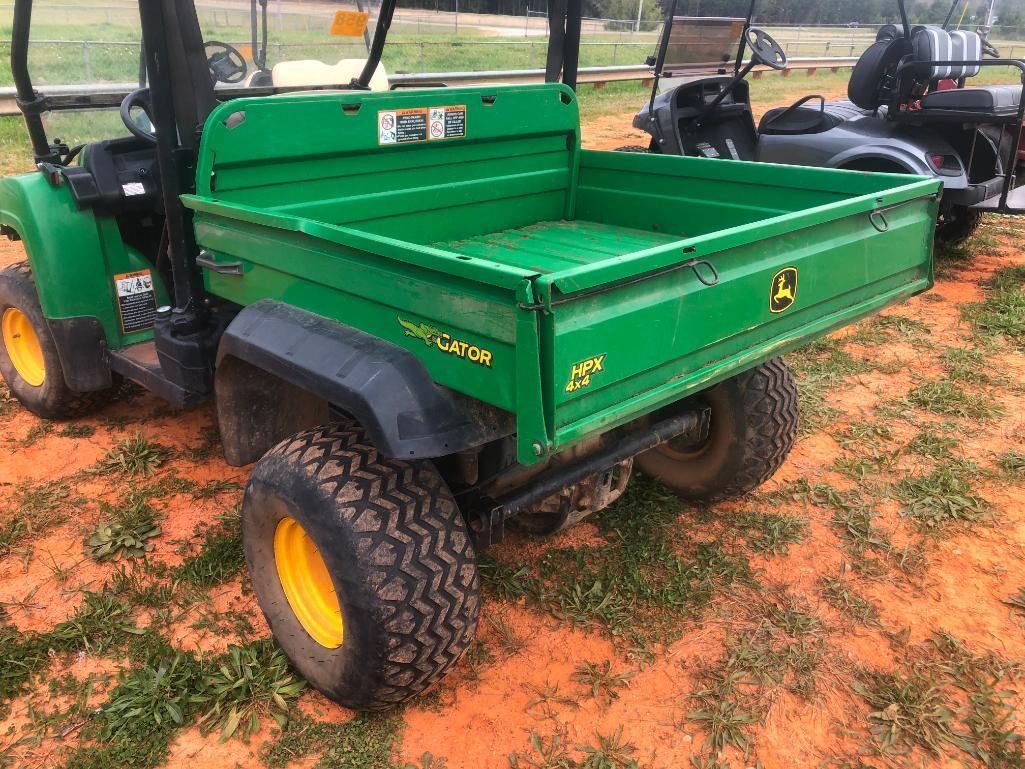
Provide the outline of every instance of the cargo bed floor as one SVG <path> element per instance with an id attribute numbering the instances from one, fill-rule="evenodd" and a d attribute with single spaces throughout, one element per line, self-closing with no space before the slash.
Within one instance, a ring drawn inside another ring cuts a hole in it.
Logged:
<path id="1" fill-rule="evenodd" d="M 513 267 L 545 273 L 602 261 L 606 257 L 621 256 L 679 240 L 682 236 L 580 220 L 564 221 L 547 221 L 469 238 L 432 244 L 437 248 L 492 261 Z"/>

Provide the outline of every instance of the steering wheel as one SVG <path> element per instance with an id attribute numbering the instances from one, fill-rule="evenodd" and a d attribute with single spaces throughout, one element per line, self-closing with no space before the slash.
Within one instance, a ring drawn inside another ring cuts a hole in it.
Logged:
<path id="1" fill-rule="evenodd" d="M 217 41 L 208 41 L 205 45 L 205 50 L 210 71 L 213 82 L 221 82 L 227 84 L 238 84 L 244 80 L 248 71 L 248 66 L 243 55 L 238 49 L 229 44 Z"/>
<path id="2" fill-rule="evenodd" d="M 996 59 L 1002 58 L 998 49 L 991 44 L 984 37 L 982 40 L 982 50 L 984 54 Z"/>
<path id="3" fill-rule="evenodd" d="M 778 42 L 762 29 L 754 27 L 749 27 L 746 33 L 746 41 L 752 52 L 752 58 L 758 62 L 775 70 L 782 70 L 786 68 L 788 63 L 788 56 Z"/>
<path id="4" fill-rule="evenodd" d="M 136 107 L 142 110 L 151 125 L 153 124 L 151 99 L 149 88 L 140 88 L 128 94 L 122 102 L 120 108 L 121 118 L 130 133 L 139 138 L 152 143 L 157 143 L 155 132 L 145 130 L 136 123 L 132 115 L 132 109 Z"/>

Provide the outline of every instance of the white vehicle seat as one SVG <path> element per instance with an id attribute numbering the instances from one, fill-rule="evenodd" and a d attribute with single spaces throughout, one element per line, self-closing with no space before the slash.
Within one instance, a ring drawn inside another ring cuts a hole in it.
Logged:
<path id="1" fill-rule="evenodd" d="M 347 85 L 362 72 L 365 63 L 365 59 L 343 59 L 334 66 L 315 60 L 304 60 L 277 63 L 272 70 L 273 87 L 286 87 Z M 369 84 L 371 91 L 389 91 L 388 77 L 383 64 L 379 64 Z"/>

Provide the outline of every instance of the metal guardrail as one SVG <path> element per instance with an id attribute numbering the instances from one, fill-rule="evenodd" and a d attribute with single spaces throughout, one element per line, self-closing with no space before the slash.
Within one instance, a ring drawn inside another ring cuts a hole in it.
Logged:
<path id="1" fill-rule="evenodd" d="M 544 81 L 544 69 L 520 69 L 514 70 L 394 74 L 389 76 L 390 83 L 406 86 L 443 82 L 452 85 L 518 84 Z M 650 81 L 653 76 L 651 68 L 646 65 L 626 65 L 624 66 L 584 67 L 579 70 L 578 83 L 589 83 L 599 87 L 609 82 Z M 135 83 L 108 83 L 108 84 L 40 86 L 36 90 L 44 95 L 59 96 L 90 95 L 123 98 L 139 86 Z M 798 58 L 790 60 L 790 65 L 783 75 L 795 70 L 804 70 L 812 74 L 819 69 L 836 70 L 853 66 L 857 62 L 857 57 L 831 57 L 827 58 Z M 20 111 L 17 105 L 15 87 L 2 87 L 0 91 L 0 116 L 20 115 Z M 758 66 L 755 70 L 756 77 L 762 72 L 771 70 Z M 696 75 L 711 74 L 703 71 L 692 73 Z"/>

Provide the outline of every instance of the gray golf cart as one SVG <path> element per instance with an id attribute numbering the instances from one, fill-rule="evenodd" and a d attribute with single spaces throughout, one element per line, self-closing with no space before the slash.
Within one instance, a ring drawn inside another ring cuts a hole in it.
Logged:
<path id="1" fill-rule="evenodd" d="M 905 0 L 897 0 L 901 24 L 881 27 L 874 42 L 860 57 L 850 77 L 847 101 L 828 101 L 820 95 L 807 95 L 789 106 L 768 111 L 755 128 L 746 77 L 757 66 L 783 71 L 789 65 L 785 51 L 769 34 L 751 24 L 756 0 L 752 0 L 747 18 L 701 18 L 676 16 L 677 0 L 670 5 L 656 55 L 648 60 L 655 68 L 655 81 L 649 102 L 634 119 L 634 126 L 652 135 L 650 147 L 629 149 L 670 154 L 857 170 L 908 173 L 937 178 L 945 184 L 936 237 L 947 242 L 960 242 L 975 230 L 983 212 L 1025 213 L 1025 149 L 1022 145 L 1023 85 L 967 86 L 984 66 L 1014 67 L 1025 76 L 1025 61 L 1004 59 L 980 32 L 950 29 L 962 0 L 954 0 L 942 25 L 914 26 L 909 22 Z M 694 77 L 694 71 L 707 71 L 717 67 L 716 76 Z"/>

